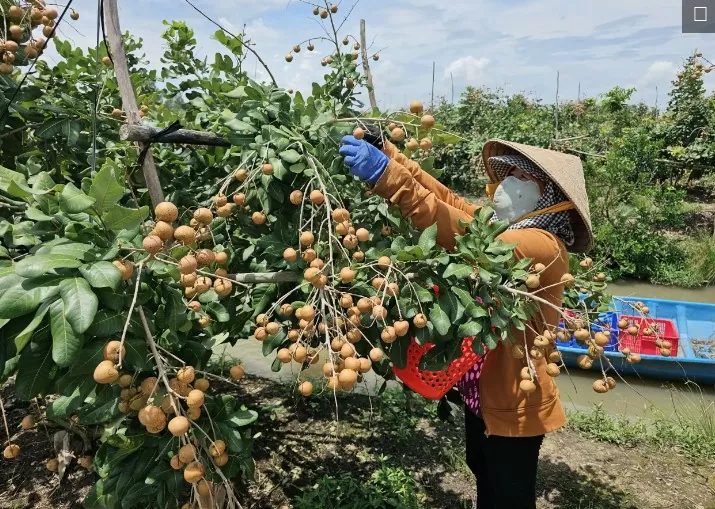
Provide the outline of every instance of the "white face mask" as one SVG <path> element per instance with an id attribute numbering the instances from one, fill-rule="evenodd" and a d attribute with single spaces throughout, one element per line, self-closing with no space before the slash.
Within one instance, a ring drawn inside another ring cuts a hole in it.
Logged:
<path id="1" fill-rule="evenodd" d="M 539 186 L 531 180 L 524 181 L 512 176 L 508 176 L 499 185 L 494 195 L 493 202 L 494 209 L 499 219 L 509 221 L 510 223 L 522 216 L 534 210 L 541 196 L 541 192 Z"/>

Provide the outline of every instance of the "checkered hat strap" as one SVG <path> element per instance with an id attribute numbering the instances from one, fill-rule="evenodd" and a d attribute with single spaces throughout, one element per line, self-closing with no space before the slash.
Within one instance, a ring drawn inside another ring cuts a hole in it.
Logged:
<path id="1" fill-rule="evenodd" d="M 510 169 L 514 167 L 518 168 L 544 183 L 545 185 L 543 194 L 535 206 L 535 210 L 542 210 L 567 200 L 561 189 L 556 186 L 546 173 L 528 158 L 522 155 L 503 155 L 489 158 L 489 164 L 499 179 L 503 180 Z M 509 226 L 510 230 L 529 228 L 536 228 L 546 230 L 562 239 L 567 246 L 571 246 L 574 241 L 574 234 L 571 226 L 570 217 L 567 210 L 552 214 L 544 214 L 529 218 Z M 499 219 L 495 212 L 490 221 L 495 221 Z"/>

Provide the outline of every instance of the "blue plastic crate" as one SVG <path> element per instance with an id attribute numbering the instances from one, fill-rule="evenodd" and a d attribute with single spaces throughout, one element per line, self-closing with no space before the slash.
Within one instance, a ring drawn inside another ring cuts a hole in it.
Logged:
<path id="1" fill-rule="evenodd" d="M 609 331 L 611 332 L 609 344 L 603 349 L 606 351 L 616 351 L 618 343 L 618 316 L 616 312 L 608 311 L 610 312 L 600 313 L 598 319 L 591 324 L 591 330 L 594 332 Z M 565 342 L 557 341 L 557 346 L 576 348 L 583 350 L 587 350 L 589 346 L 579 344 L 575 339 L 571 339 Z M 561 327 L 564 325 L 562 320 L 559 325 Z"/>

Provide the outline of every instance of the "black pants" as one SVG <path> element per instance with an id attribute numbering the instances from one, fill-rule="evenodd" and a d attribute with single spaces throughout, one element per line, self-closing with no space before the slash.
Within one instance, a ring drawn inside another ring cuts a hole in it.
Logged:
<path id="1" fill-rule="evenodd" d="M 517 437 L 485 436 L 485 422 L 465 407 L 466 453 L 467 464 L 477 479 L 477 509 L 536 509 L 536 476 L 540 449 L 544 436 L 530 437 Z"/>

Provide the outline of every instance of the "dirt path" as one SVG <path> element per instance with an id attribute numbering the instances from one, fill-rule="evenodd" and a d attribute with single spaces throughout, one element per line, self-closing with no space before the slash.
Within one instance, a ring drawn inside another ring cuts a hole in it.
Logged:
<path id="1" fill-rule="evenodd" d="M 435 407 L 415 398 L 408 410 L 403 395 L 393 391 L 371 401 L 364 395 L 340 395 L 339 400 L 339 421 L 334 420 L 335 403 L 331 395 L 315 396 L 308 400 L 296 399 L 287 385 L 250 376 L 243 385 L 242 403 L 259 411 L 260 418 L 254 429 L 261 433 L 254 446 L 257 469 L 257 482 L 239 488 L 246 509 L 278 508 L 315 487 L 318 480 L 325 475 L 336 476 L 346 473 L 363 482 L 381 466 L 399 467 L 413 473 L 424 498 L 424 507 L 437 509 L 470 508 L 474 489 L 474 481 L 463 460 L 463 429 L 460 415 L 456 415 L 454 424 L 437 420 Z M 674 452 L 645 447 L 623 448 L 590 440 L 577 432 L 566 430 L 548 436 L 543 446 L 538 483 L 538 509 L 658 509 L 662 508 L 715 509 L 715 465 L 693 465 Z M 34 431 L 19 440 L 24 446 L 22 463 L 0 462 L 0 508 L 80 508 L 80 501 L 92 480 L 93 475 L 74 468 L 58 491 L 56 478 L 44 469 L 44 462 L 52 453 L 43 432 Z M 17 425 L 26 411 L 16 406 L 10 409 L 11 426 Z"/>

